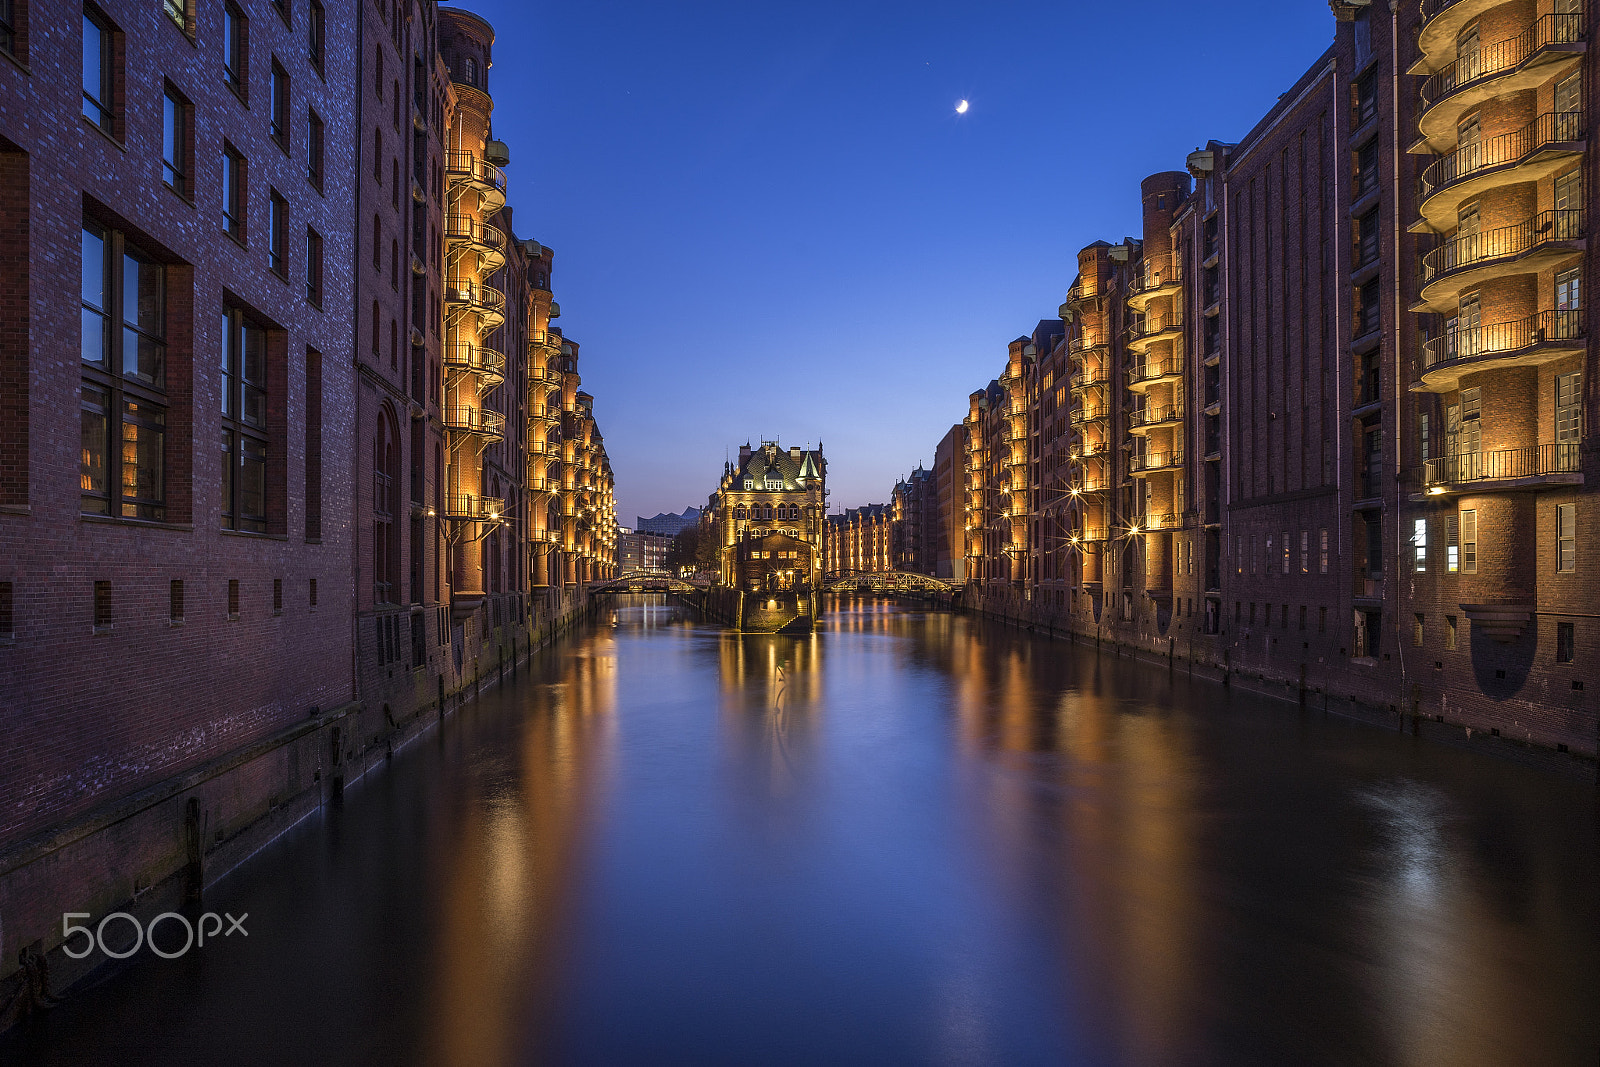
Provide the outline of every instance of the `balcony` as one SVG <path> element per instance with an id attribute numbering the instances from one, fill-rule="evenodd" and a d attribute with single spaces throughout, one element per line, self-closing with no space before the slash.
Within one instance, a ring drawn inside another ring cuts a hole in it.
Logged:
<path id="1" fill-rule="evenodd" d="M 1179 529 L 1183 527 L 1183 518 L 1181 514 L 1147 514 L 1139 525 L 1143 530 L 1155 532 L 1159 531 Z"/>
<path id="2" fill-rule="evenodd" d="M 1515 321 L 1470 329 L 1459 329 L 1424 342 L 1422 352 L 1423 373 L 1412 390 L 1423 392 L 1449 392 L 1457 388 L 1463 374 L 1508 367 L 1538 365 L 1556 359 L 1583 353 L 1585 349 L 1583 312 L 1579 310 L 1549 310 Z"/>
<path id="3" fill-rule="evenodd" d="M 451 278 L 446 282 L 445 301 L 447 317 L 453 321 L 469 315 L 477 319 L 480 332 L 487 333 L 502 324 L 505 318 L 505 295 L 498 290 L 482 283 Z"/>
<path id="4" fill-rule="evenodd" d="M 1580 111 L 1543 114 L 1523 129 L 1473 144 L 1461 145 L 1429 166 L 1422 175 L 1420 186 L 1420 218 L 1410 226 L 1412 232 L 1443 232 L 1455 226 L 1460 206 L 1490 189 L 1510 184 L 1532 182 L 1547 177 L 1582 154 L 1586 137 L 1585 115 Z"/>
<path id="5" fill-rule="evenodd" d="M 1109 370 L 1103 366 L 1091 369 L 1087 368 L 1072 378 L 1070 384 L 1070 391 L 1076 393 L 1092 388 L 1107 386 L 1110 380 Z"/>
<path id="6" fill-rule="evenodd" d="M 505 503 L 503 498 L 486 497 L 467 494 L 455 494 L 447 497 L 445 501 L 445 518 L 454 521 L 496 522 L 502 521 Z"/>
<path id="7" fill-rule="evenodd" d="M 1174 358 L 1160 361 L 1143 361 L 1128 368 L 1126 372 L 1128 389 L 1137 392 L 1141 392 L 1155 385 L 1180 380 L 1183 373 L 1183 360 Z"/>
<path id="8" fill-rule="evenodd" d="M 1449 59 L 1455 45 L 1453 39 L 1437 51 L 1446 64 L 1428 77 L 1421 87 L 1420 137 L 1411 152 L 1442 152 L 1454 143 L 1459 121 L 1467 112 L 1490 98 L 1532 89 L 1580 63 L 1585 47 L 1586 28 L 1583 14 L 1551 14 L 1537 18 L 1524 32 L 1513 38 Z"/>
<path id="9" fill-rule="evenodd" d="M 503 382 L 506 359 L 503 353 L 482 346 L 470 344 L 447 345 L 444 351 L 444 364 L 447 374 L 472 374 L 477 376 L 479 395 L 489 392 Z"/>
<path id="10" fill-rule="evenodd" d="M 1087 543 L 1097 543 L 1109 540 L 1106 528 L 1101 527 L 1088 527 L 1069 535 L 1072 544 Z"/>
<path id="11" fill-rule="evenodd" d="M 459 188 L 469 189 L 479 194 L 479 210 L 486 215 L 492 215 L 503 207 L 506 201 L 506 176 L 501 168 L 484 160 L 479 156 L 465 152 L 446 152 L 445 157 L 445 175 L 452 189 Z"/>
<path id="12" fill-rule="evenodd" d="M 444 408 L 443 420 L 447 429 L 454 432 L 473 435 L 485 439 L 486 443 L 503 439 L 505 418 L 500 412 L 485 408 L 466 405 L 455 405 Z"/>
<path id="13" fill-rule="evenodd" d="M 552 357 L 561 355 L 562 337 L 548 331 L 533 330 L 529 339 L 530 355 L 544 354 Z"/>
<path id="14" fill-rule="evenodd" d="M 1146 271 L 1142 277 L 1134 279 L 1130 284 L 1127 300 L 1127 306 L 1136 313 L 1144 313 L 1151 302 L 1161 297 L 1174 296 L 1181 292 L 1182 282 L 1182 271 L 1175 266 L 1159 272 Z"/>
<path id="15" fill-rule="evenodd" d="M 1554 210 L 1542 212 L 1524 223 L 1452 239 L 1425 255 L 1423 262 L 1423 283 L 1419 301 L 1410 310 L 1448 313 L 1458 303 L 1460 294 L 1496 277 L 1540 272 L 1581 252 L 1587 227 L 1583 210 Z"/>
<path id="16" fill-rule="evenodd" d="M 1075 426 L 1082 426 L 1105 421 L 1108 416 L 1108 411 L 1100 408 L 1087 409 L 1079 407 L 1071 412 L 1071 423 Z"/>
<path id="17" fill-rule="evenodd" d="M 1153 430 L 1181 425 L 1184 417 L 1184 408 L 1180 403 L 1167 405 L 1149 405 L 1130 414 L 1128 432 L 1133 435 L 1146 434 Z"/>
<path id="18" fill-rule="evenodd" d="M 1092 339 L 1079 336 L 1069 341 L 1068 346 L 1069 357 L 1088 353 L 1106 347 L 1106 341 L 1096 338 Z"/>
<path id="19" fill-rule="evenodd" d="M 445 218 L 445 241 L 453 256 L 463 252 L 475 253 L 480 257 L 478 268 L 481 273 L 490 274 L 500 269 L 505 263 L 504 253 L 507 235 L 498 228 L 463 214 L 451 214 Z"/>
<path id="20" fill-rule="evenodd" d="M 542 404 L 535 404 L 531 407 L 528 417 L 530 427 L 537 425 L 559 425 L 561 420 L 561 409 Z"/>
<path id="21" fill-rule="evenodd" d="M 1152 452 L 1133 456 L 1130 465 L 1130 472 L 1136 477 L 1142 477 L 1149 474 L 1179 469 L 1183 463 L 1183 453 L 1180 449 L 1161 452 Z"/>
<path id="22" fill-rule="evenodd" d="M 1474 492 L 1513 491 L 1549 485 L 1567 486 L 1584 484 L 1580 461 L 1580 447 L 1577 441 L 1494 451 L 1461 454 L 1428 461 L 1424 466 L 1423 479 L 1427 495 L 1440 495 L 1457 492 Z"/>
<path id="23" fill-rule="evenodd" d="M 1146 320 L 1132 324 L 1128 329 L 1126 346 L 1129 351 L 1137 355 L 1142 355 L 1157 343 L 1181 338 L 1184 326 L 1183 316 L 1179 315 L 1172 315 L 1165 321 L 1156 323 Z"/>

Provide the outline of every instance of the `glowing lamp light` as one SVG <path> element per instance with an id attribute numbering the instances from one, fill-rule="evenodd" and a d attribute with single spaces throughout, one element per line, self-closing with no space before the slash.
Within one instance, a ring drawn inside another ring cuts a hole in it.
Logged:
<path id="1" fill-rule="evenodd" d="M 1443 486 L 1430 486 L 1426 492 L 1430 495 L 1443 495 L 1446 491 Z"/>

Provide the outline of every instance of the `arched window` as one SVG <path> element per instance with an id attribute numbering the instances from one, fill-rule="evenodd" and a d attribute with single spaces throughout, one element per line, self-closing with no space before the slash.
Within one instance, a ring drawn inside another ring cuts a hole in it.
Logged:
<path id="1" fill-rule="evenodd" d="M 381 166 L 383 154 L 382 129 L 375 129 L 374 142 L 373 177 L 375 181 L 381 185 L 382 177 L 382 171 Z"/>
<path id="2" fill-rule="evenodd" d="M 391 419 L 386 411 L 380 413 L 373 453 L 373 554 L 374 602 L 378 604 L 394 603 L 398 582 L 399 554 L 394 516 L 395 512 L 395 486 L 399 451 Z"/>
<path id="3" fill-rule="evenodd" d="M 748 516 L 746 506 L 740 505 L 735 508 L 734 517 L 736 521 L 745 521 Z"/>

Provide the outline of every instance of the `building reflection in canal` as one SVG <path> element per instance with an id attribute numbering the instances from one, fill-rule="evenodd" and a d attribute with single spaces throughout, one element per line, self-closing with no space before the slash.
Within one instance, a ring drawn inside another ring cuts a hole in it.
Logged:
<path id="1" fill-rule="evenodd" d="M 733 635 L 655 600 L 631 598 L 482 698 L 215 891 L 212 906 L 250 911 L 259 934 L 201 961 L 142 960 L 55 1010 L 21 1061 L 42 1064 L 221 1062 L 501 1065 L 544 1063 L 1384 1063 L 1412 1067 L 1595 1063 L 1600 989 L 1600 868 L 1594 786 L 1404 734 L 1395 734 L 976 620 L 869 600 L 842 600 L 814 635 Z"/>

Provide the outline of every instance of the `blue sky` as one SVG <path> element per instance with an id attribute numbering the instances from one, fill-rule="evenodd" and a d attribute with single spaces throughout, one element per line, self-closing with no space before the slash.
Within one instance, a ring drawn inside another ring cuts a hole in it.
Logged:
<path id="1" fill-rule="evenodd" d="M 936 442 L 1004 363 L 1007 342 L 1056 313 L 1083 244 L 1138 233 L 1138 181 L 1152 172 L 1182 168 L 1186 154 L 1209 139 L 1238 140 L 1331 42 L 1334 22 L 1324 0 L 1240 0 L 1207 6 L 1175 0 L 954 3 L 623 0 L 474 0 L 466 6 L 495 25 L 495 135 L 511 145 L 510 192 L 517 232 L 556 250 L 554 286 L 566 334 L 582 343 L 582 371 L 616 471 L 619 521 L 704 503 L 729 448 L 764 437 L 825 446 L 835 508 L 885 500 L 895 479 L 919 462 L 931 465 Z"/>

